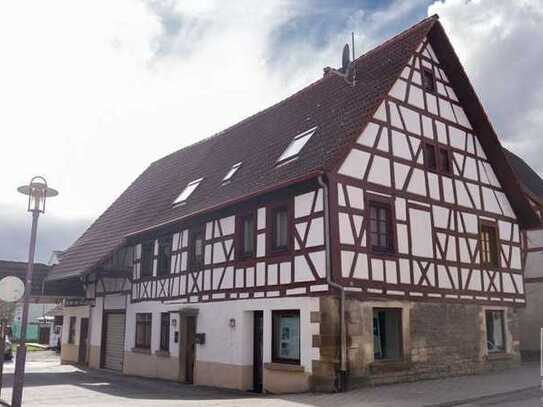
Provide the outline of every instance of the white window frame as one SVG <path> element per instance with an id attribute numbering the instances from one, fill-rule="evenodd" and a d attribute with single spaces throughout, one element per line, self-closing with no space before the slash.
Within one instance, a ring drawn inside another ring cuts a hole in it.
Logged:
<path id="1" fill-rule="evenodd" d="M 203 178 L 202 178 L 195 180 L 188 183 L 178 196 L 173 203 L 173 205 L 179 205 L 185 203 L 186 201 L 190 196 L 203 180 Z"/>
<path id="2" fill-rule="evenodd" d="M 289 160 L 296 158 L 300 153 L 303 148 L 316 131 L 318 126 L 312 128 L 301 133 L 294 137 L 294 138 L 277 160 L 277 164 L 280 164 Z M 295 148 L 298 143 L 299 147 Z"/>

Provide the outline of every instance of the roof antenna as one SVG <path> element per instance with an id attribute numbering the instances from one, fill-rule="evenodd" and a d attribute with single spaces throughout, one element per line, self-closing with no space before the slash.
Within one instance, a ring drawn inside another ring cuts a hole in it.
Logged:
<path id="1" fill-rule="evenodd" d="M 355 57 L 355 53 L 354 36 L 354 31 L 350 34 L 352 34 L 352 59 L 354 63 Z"/>
<path id="2" fill-rule="evenodd" d="M 329 67 L 324 67 L 324 74 L 326 75 L 332 73 L 341 77 L 349 84 L 354 87 L 356 83 L 355 79 L 356 73 L 354 66 L 355 53 L 354 50 L 354 32 L 352 32 L 352 60 L 350 59 L 351 57 L 348 43 L 346 43 L 343 49 L 342 56 L 342 66 L 340 69 L 336 69 Z"/>

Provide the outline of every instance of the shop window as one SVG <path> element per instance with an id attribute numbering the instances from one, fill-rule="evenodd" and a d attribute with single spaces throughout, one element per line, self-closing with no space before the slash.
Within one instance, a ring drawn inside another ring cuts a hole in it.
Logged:
<path id="1" fill-rule="evenodd" d="M 374 360 L 398 360 L 402 358 L 402 321 L 400 309 L 374 309 L 373 314 L 373 327 L 374 349 Z"/>
<path id="2" fill-rule="evenodd" d="M 255 253 L 256 241 L 256 226 L 255 217 L 254 213 L 248 213 L 238 217 L 237 250 L 237 254 L 239 258 L 247 258 L 254 257 Z"/>
<path id="3" fill-rule="evenodd" d="M 161 313 L 160 337 L 160 350 L 167 352 L 169 351 L 170 337 L 170 313 L 168 312 Z"/>
<path id="4" fill-rule="evenodd" d="M 497 229 L 495 225 L 486 223 L 482 223 L 480 226 L 480 252 L 481 264 L 485 266 L 498 267 L 498 246 Z"/>
<path id="5" fill-rule="evenodd" d="M 504 312 L 500 310 L 487 310 L 485 314 L 486 324 L 487 346 L 488 353 L 505 352 L 505 335 Z"/>
<path id="6" fill-rule="evenodd" d="M 272 311 L 272 362 L 283 363 L 300 364 L 300 316 L 299 311 L 295 310 Z"/>
<path id="7" fill-rule="evenodd" d="M 271 210 L 271 216 L 272 220 L 271 227 L 271 247 L 273 252 L 277 252 L 284 251 L 288 250 L 289 246 L 290 233 L 289 222 L 289 217 L 288 208 L 285 206 L 279 206 L 281 207 L 276 207 Z"/>
<path id="8" fill-rule="evenodd" d="M 171 263 L 172 247 L 172 236 L 162 237 L 164 238 L 159 239 L 158 262 L 158 266 L 157 273 L 159 276 L 168 275 L 170 272 Z"/>
<path id="9" fill-rule="evenodd" d="M 142 243 L 141 262 L 141 277 L 149 277 L 153 276 L 154 251 L 154 241 L 147 241 Z"/>
<path id="10" fill-rule="evenodd" d="M 73 344 L 75 343 L 76 325 L 77 318 L 75 316 L 71 316 L 69 320 L 69 324 L 68 341 L 69 344 Z"/>
<path id="11" fill-rule="evenodd" d="M 394 244 L 392 222 L 392 210 L 389 204 L 384 202 L 375 202 L 373 201 L 369 203 L 370 240 L 371 248 L 374 252 L 383 253 L 394 253 Z"/>
<path id="12" fill-rule="evenodd" d="M 152 320 L 152 313 L 136 313 L 136 339 L 135 344 L 136 348 L 149 349 L 151 344 Z"/>

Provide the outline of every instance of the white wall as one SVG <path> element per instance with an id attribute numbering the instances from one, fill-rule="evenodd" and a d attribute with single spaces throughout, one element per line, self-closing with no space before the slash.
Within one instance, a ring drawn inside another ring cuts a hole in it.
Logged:
<path id="1" fill-rule="evenodd" d="M 153 324 L 151 346 L 151 352 L 159 350 L 160 335 L 159 324 L 161 312 L 176 311 L 185 308 L 198 309 L 197 326 L 197 333 L 206 333 L 206 344 L 197 346 L 196 359 L 202 361 L 213 362 L 236 365 L 253 365 L 253 311 L 262 310 L 264 317 L 264 363 L 271 362 L 272 351 L 271 347 L 272 327 L 271 314 L 272 310 L 291 309 L 300 309 L 301 363 L 307 372 L 311 372 L 312 360 L 320 358 L 319 348 L 312 348 L 312 335 L 319 334 L 319 323 L 310 323 L 310 312 L 319 310 L 319 299 L 315 297 L 297 297 L 293 298 L 259 299 L 193 304 L 164 304 L 157 302 L 152 302 L 129 304 L 127 311 L 127 322 L 125 346 L 125 351 L 131 351 L 135 344 L 135 314 L 141 312 L 153 312 Z M 178 315 L 172 313 L 170 317 L 177 320 L 176 328 L 171 323 L 170 342 L 170 353 L 176 357 L 179 353 L 179 344 L 173 343 L 174 333 L 179 327 Z M 232 329 L 228 323 L 232 317 L 236 320 L 236 326 Z"/>
<path id="2" fill-rule="evenodd" d="M 88 318 L 90 314 L 90 306 L 78 306 L 76 307 L 64 307 L 63 314 L 64 316 L 63 320 L 62 339 L 62 343 L 68 343 L 69 330 L 70 324 L 70 317 L 75 316 L 76 318 L 74 345 L 79 345 L 80 341 L 80 334 L 81 318 Z"/>
<path id="3" fill-rule="evenodd" d="M 526 259 L 525 270 L 525 277 L 529 278 L 538 277 L 543 277 L 543 229 L 538 229 L 536 230 L 531 230 L 527 232 L 527 244 L 528 248 L 533 249 L 540 249 L 536 251 L 532 251 L 528 252 Z"/>

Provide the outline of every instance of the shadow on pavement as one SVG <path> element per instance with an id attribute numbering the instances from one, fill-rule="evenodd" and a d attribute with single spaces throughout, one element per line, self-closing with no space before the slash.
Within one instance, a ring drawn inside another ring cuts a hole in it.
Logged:
<path id="1" fill-rule="evenodd" d="M 48 372 L 25 372 L 25 388 L 45 386 L 72 386 L 113 396 L 136 399 L 153 399 L 158 400 L 162 399 L 175 400 L 212 400 L 241 399 L 258 397 L 259 395 L 252 393 L 172 382 L 162 380 L 122 375 L 115 372 L 79 368 L 74 371 L 60 372 L 56 371 Z M 10 392 L 13 381 L 13 373 L 4 373 L 2 393 Z"/>

